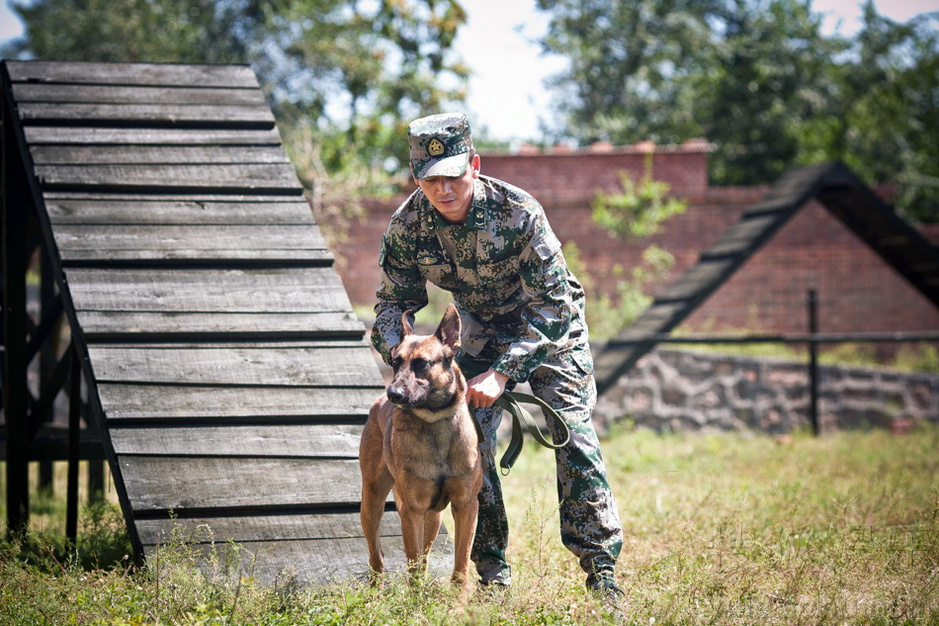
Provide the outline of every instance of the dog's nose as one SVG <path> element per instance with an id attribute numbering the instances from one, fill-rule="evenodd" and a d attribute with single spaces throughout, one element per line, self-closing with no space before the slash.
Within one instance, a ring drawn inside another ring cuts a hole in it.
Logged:
<path id="1" fill-rule="evenodd" d="M 386 392 L 387 396 L 392 403 L 397 405 L 404 404 L 406 400 L 406 396 L 404 392 L 400 388 L 396 387 L 389 387 Z"/>

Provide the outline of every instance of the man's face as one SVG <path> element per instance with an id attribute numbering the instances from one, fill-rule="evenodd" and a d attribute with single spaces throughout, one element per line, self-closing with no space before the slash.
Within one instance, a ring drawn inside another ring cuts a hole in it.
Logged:
<path id="1" fill-rule="evenodd" d="M 480 159 L 479 155 L 474 155 L 463 174 L 458 177 L 435 176 L 416 181 L 418 185 L 430 202 L 447 221 L 453 223 L 463 223 L 468 215 L 473 196 L 474 180 L 479 176 Z"/>

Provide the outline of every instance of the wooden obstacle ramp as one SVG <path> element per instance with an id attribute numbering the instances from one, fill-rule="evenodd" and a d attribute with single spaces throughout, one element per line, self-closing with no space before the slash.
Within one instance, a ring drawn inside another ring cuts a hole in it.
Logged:
<path id="1" fill-rule="evenodd" d="M 253 72 L 245 66 L 4 62 L 4 92 L 14 116 L 19 153 L 32 176 L 28 193 L 40 224 L 89 391 L 88 401 L 100 427 L 131 538 L 140 557 L 168 543 L 186 540 L 209 555 L 236 545 L 242 572 L 266 583 L 289 578 L 303 584 L 366 575 L 367 554 L 359 523 L 360 478 L 357 461 L 359 435 L 371 402 L 384 389 L 381 376 L 309 207 Z M 394 514 L 386 516 L 387 556 L 392 567 L 404 565 L 399 528 Z"/>

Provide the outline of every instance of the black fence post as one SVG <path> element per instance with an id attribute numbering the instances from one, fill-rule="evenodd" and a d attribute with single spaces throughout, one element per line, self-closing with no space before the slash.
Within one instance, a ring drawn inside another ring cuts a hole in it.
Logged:
<path id="1" fill-rule="evenodd" d="M 818 406 L 818 361 L 816 336 L 818 331 L 817 316 L 817 294 L 815 290 L 809 290 L 807 298 L 809 333 L 809 376 L 810 398 L 809 414 L 813 435 L 819 436 Z"/>

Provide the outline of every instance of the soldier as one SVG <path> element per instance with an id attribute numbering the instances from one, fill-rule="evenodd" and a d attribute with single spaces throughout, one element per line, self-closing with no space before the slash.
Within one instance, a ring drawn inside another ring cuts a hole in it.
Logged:
<path id="1" fill-rule="evenodd" d="M 587 588 L 617 602 L 622 593 L 614 581 L 614 567 L 622 545 L 622 528 L 591 418 L 597 395 L 584 313 L 585 291 L 570 271 L 540 203 L 522 189 L 480 174 L 480 157 L 475 153 L 467 120 L 464 114 L 449 113 L 420 118 L 409 125 L 410 169 L 419 188 L 396 210 L 382 239 L 379 257 L 382 274 L 370 339 L 387 363 L 391 349 L 400 341 L 402 312 L 421 310 L 427 303 L 426 281 L 451 292 L 463 323 L 462 347 L 457 361 L 468 379 L 467 400 L 484 432 L 484 478 L 472 557 L 483 585 L 509 586 L 512 572 L 504 554 L 508 543 L 508 527 L 499 477 L 492 453 L 502 410 L 492 405 L 505 389 L 528 380 L 533 393 L 555 408 L 570 430 L 570 442 L 556 452 L 557 480 L 562 540 L 587 574 Z M 557 425 L 548 417 L 547 425 L 554 434 Z"/>

